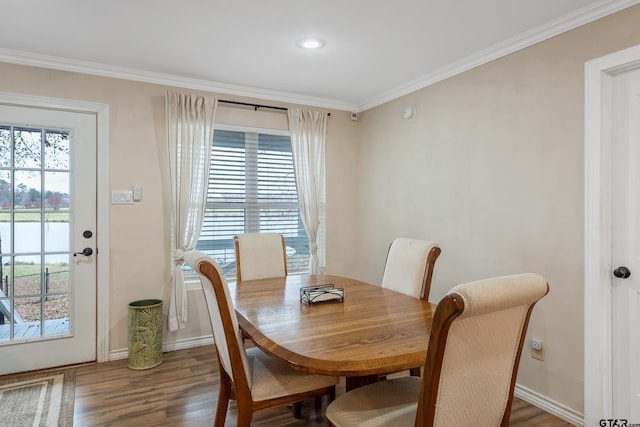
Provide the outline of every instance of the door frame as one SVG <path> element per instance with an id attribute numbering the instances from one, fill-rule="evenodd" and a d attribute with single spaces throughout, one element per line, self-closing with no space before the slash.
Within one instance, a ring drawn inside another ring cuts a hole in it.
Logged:
<path id="1" fill-rule="evenodd" d="M 97 256 L 96 275 L 96 356 L 97 362 L 104 362 L 109 360 L 109 316 L 110 276 L 109 272 L 110 258 L 109 225 L 109 144 L 109 105 L 101 103 L 27 95 L 14 93 L 0 92 L 0 104 L 24 107 L 63 110 L 75 112 L 92 113 L 96 115 L 97 123 L 96 135 L 97 139 L 97 155 L 96 174 L 97 181 L 96 196 L 97 200 L 96 245 Z"/>
<path id="2" fill-rule="evenodd" d="M 612 417 L 613 400 L 612 339 L 611 271 L 612 217 L 611 207 L 612 197 L 612 108 L 613 104 L 612 81 L 615 76 L 640 67 L 640 45 L 586 62 L 585 67 L 585 153 L 584 166 L 585 180 L 584 207 L 585 211 L 584 296 L 584 425 L 597 425 L 600 419 Z"/>

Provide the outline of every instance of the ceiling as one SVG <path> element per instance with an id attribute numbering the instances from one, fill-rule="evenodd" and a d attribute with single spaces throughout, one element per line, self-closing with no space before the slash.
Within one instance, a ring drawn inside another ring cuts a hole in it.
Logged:
<path id="1" fill-rule="evenodd" d="M 116 0 L 99 2 L 94 0 L 0 0 L 3 19 L 0 28 L 0 61 L 152 82 L 188 88 L 352 111 L 362 111 L 450 76 L 640 2 L 636 0 L 456 0 L 326 0 L 315 2 L 304 0 L 181 0 Z M 302 51 L 295 42 L 310 35 L 326 41 L 325 47 L 316 51 Z"/>

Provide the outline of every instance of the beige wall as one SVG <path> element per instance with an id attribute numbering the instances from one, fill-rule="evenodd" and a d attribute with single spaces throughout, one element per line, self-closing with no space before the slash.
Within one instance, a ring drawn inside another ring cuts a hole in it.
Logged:
<path id="1" fill-rule="evenodd" d="M 164 109 L 164 95 L 166 91 L 177 89 L 164 86 L 0 63 L 0 91 L 58 98 L 81 100 L 108 104 L 110 111 L 110 190 L 130 189 L 133 184 L 141 184 L 143 201 L 132 205 L 110 205 L 110 320 L 109 352 L 121 354 L 127 347 L 127 304 L 133 300 L 151 298 L 164 298 L 166 312 L 168 304 L 169 276 L 169 233 L 170 205 L 166 164 Z M 356 162 L 356 132 L 359 124 L 351 121 L 348 112 L 334 110 L 329 121 L 327 149 L 328 195 L 327 212 L 331 226 L 328 232 L 328 264 L 335 272 L 347 274 L 350 266 L 356 262 L 354 245 L 355 237 L 355 209 L 352 203 L 356 193 L 353 166 Z M 287 129 L 287 117 L 285 113 L 266 110 L 256 111 L 220 105 L 217 112 L 217 122 L 249 125 L 266 128 Z M 201 298 L 201 291 L 193 290 L 189 292 L 190 321 L 187 329 L 172 333 L 165 332 L 165 344 L 180 346 L 184 341 L 212 335 Z M 233 97 L 208 94 L 223 99 L 233 99 Z M 99 195 L 110 200 L 110 194 Z"/>
<path id="2" fill-rule="evenodd" d="M 357 122 L 350 121 L 348 112 L 333 111 L 329 124 L 327 151 L 327 271 L 379 283 L 387 248 L 394 236 L 405 236 L 436 240 L 443 246 L 434 277 L 431 300 L 438 300 L 452 285 L 485 277 L 527 271 L 542 273 L 550 282 L 551 292 L 535 309 L 529 334 L 545 341 L 546 355 L 544 363 L 531 359 L 525 349 L 518 383 L 582 413 L 583 409 L 583 78 L 585 61 L 640 43 L 640 5 L 611 16 L 360 114 Z M 134 299 L 160 297 L 166 299 L 168 289 L 169 197 L 165 164 L 164 94 L 170 87 L 0 63 L 0 91 L 105 103 L 110 106 L 110 190 L 127 189 L 135 183 L 143 186 L 143 202 L 130 206 L 110 206 L 110 240 L 110 351 L 126 350 L 126 304 Z M 211 334 L 198 291 L 189 291 L 191 319 L 187 330 L 165 334 L 165 342 L 173 344 Z M 218 110 L 218 120 L 234 124 L 253 120 L 257 126 L 286 128 L 283 113 L 240 111 L 227 108 Z M 416 105 L 417 117 L 411 122 L 403 121 L 402 111 L 408 104 Z"/>
<path id="3" fill-rule="evenodd" d="M 551 292 L 535 309 L 528 336 L 542 339 L 546 347 L 544 363 L 534 360 L 524 351 L 518 383 L 582 413 L 583 409 L 583 223 L 583 157 L 584 65 L 586 61 L 640 43 L 640 7 L 636 7 L 590 24 L 362 113 L 358 170 L 360 182 L 358 236 L 362 258 L 354 274 L 368 281 L 380 281 L 388 243 L 396 236 L 406 236 L 439 241 L 443 252 L 437 262 L 431 296 L 434 302 L 455 284 L 492 276 L 530 271 L 544 275 L 550 283 Z M 401 117 L 404 107 L 413 104 L 418 113 L 414 120 L 407 122 Z"/>

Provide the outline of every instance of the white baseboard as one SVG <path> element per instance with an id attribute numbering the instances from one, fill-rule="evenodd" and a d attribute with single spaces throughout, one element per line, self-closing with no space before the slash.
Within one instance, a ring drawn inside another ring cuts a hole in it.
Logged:
<path id="1" fill-rule="evenodd" d="M 576 411 L 550 399 L 521 385 L 516 384 L 514 392 L 515 396 L 539 408 L 576 426 L 584 426 L 584 415 Z"/>
<path id="2" fill-rule="evenodd" d="M 188 349 L 206 345 L 210 345 L 214 343 L 212 334 L 207 336 L 183 339 L 173 342 L 163 344 L 163 352 L 167 352 Z M 125 359 L 128 357 L 128 348 L 123 349 L 113 350 L 109 352 L 109 361 Z"/>

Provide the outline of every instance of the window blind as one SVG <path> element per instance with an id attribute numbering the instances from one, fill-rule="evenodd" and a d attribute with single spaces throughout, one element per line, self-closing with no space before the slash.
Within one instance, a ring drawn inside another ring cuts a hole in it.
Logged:
<path id="1" fill-rule="evenodd" d="M 284 235 L 287 248 L 287 267 L 290 272 L 307 271 L 309 263 L 309 243 L 300 217 L 290 141 L 289 136 L 252 132 L 245 132 L 215 129 L 213 140 L 208 194 L 203 227 L 196 248 L 212 256 L 221 265 L 226 277 L 235 278 L 235 254 L 232 235 L 249 232 L 275 232 Z"/>

